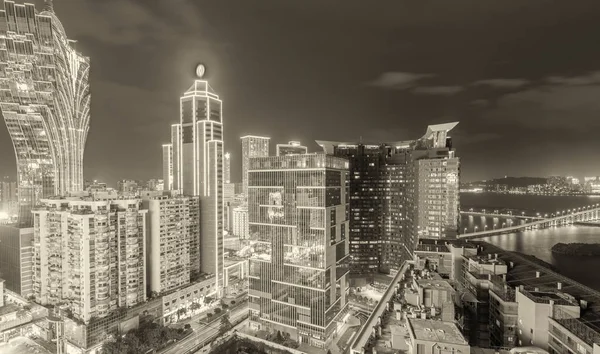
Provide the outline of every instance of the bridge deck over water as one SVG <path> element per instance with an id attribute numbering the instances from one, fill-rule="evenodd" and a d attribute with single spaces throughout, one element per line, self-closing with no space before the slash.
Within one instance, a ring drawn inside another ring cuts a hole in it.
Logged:
<path id="1" fill-rule="evenodd" d="M 477 238 L 521 231 L 532 228 L 541 227 L 555 226 L 575 223 L 576 222 L 586 222 L 598 220 L 600 216 L 600 207 L 593 206 L 595 207 L 586 207 L 580 208 L 582 211 L 576 211 L 553 217 L 538 219 L 532 222 L 526 223 L 520 225 L 512 226 L 490 230 L 485 230 L 476 232 L 466 233 L 459 235 L 459 238 Z"/>

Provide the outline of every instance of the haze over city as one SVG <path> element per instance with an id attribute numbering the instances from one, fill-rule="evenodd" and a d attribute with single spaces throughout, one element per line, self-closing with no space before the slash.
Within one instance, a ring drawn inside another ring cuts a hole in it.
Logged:
<path id="1" fill-rule="evenodd" d="M 599 171 L 588 163 L 587 152 L 600 148 L 597 137 L 600 85 L 600 49 L 597 45 L 597 21 L 600 5 L 597 1 L 578 1 L 576 7 L 567 2 L 545 1 L 483 3 L 471 0 L 418 3 L 384 0 L 364 6 L 364 2 L 348 1 L 342 6 L 315 1 L 287 2 L 268 0 L 257 2 L 229 1 L 111 1 L 77 0 L 56 2 L 55 7 L 79 50 L 92 58 L 91 83 L 93 90 L 91 129 L 85 152 L 85 178 L 105 180 L 113 186 L 118 179 L 160 177 L 159 142 L 169 142 L 167 126 L 177 121 L 178 98 L 194 75 L 195 64 L 202 62 L 208 66 L 207 76 L 225 103 L 225 150 L 231 152 L 233 180 L 240 180 L 240 135 L 259 134 L 272 137 L 274 142 L 301 141 L 317 152 L 316 139 L 386 141 L 411 139 L 422 133 L 423 125 L 457 120 L 462 122 L 453 133 L 456 148 L 461 151 L 463 181 L 505 176 L 596 175 Z M 10 139 L 4 127 L 0 129 L 0 150 L 9 152 L 0 159 L 0 171 L 13 176 L 15 168 Z"/>

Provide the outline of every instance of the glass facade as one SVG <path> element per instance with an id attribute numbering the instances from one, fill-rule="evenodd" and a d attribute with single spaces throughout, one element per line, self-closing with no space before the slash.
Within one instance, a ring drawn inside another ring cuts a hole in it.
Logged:
<path id="1" fill-rule="evenodd" d="M 348 160 L 322 154 L 254 158 L 249 160 L 248 210 L 250 246 L 252 250 L 249 262 L 249 288 L 250 318 L 254 326 L 289 333 L 293 339 L 323 348 L 337 328 L 337 319 L 341 317 L 347 308 L 348 274 L 348 236 L 347 197 Z"/>
<path id="2" fill-rule="evenodd" d="M 22 5 L 6 0 L 0 14 L 0 108 L 13 143 L 16 156 L 19 194 L 19 222 L 21 226 L 31 226 L 34 222 L 30 211 L 41 199 L 70 192 L 83 190 L 83 154 L 89 128 L 90 110 L 90 93 L 88 81 L 90 61 L 75 50 L 72 41 L 67 39 L 64 28 L 51 9 L 37 13 L 33 4 Z"/>
<path id="3" fill-rule="evenodd" d="M 241 138 L 242 148 L 242 183 L 243 187 L 242 193 L 247 197 L 248 187 L 248 174 L 249 162 L 250 158 L 259 157 L 265 157 L 269 156 L 269 144 L 270 138 L 266 137 L 252 136 L 245 136 Z"/>

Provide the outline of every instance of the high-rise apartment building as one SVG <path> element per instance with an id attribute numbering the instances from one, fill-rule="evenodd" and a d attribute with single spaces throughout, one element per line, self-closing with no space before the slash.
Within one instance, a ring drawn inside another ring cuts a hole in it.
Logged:
<path id="1" fill-rule="evenodd" d="M 223 135 L 222 102 L 207 81 L 201 80 L 195 80 L 191 87 L 186 91 L 180 99 L 180 123 L 171 127 L 172 143 L 174 166 L 173 170 L 174 188 L 187 196 L 200 196 L 201 214 L 200 218 L 201 240 L 200 271 L 204 273 L 211 273 L 216 275 L 217 289 L 223 286 L 223 229 L 224 225 L 223 184 Z"/>
<path id="2" fill-rule="evenodd" d="M 173 144 L 163 144 L 162 148 L 163 158 L 163 189 L 167 191 L 175 189 L 173 187 Z"/>
<path id="3" fill-rule="evenodd" d="M 223 171 L 224 178 L 224 183 L 228 184 L 231 183 L 231 176 L 230 178 L 231 172 L 231 157 L 230 153 L 225 153 L 224 158 L 224 173 Z"/>
<path id="4" fill-rule="evenodd" d="M 249 262 L 249 291 L 250 325 L 255 328 L 264 328 L 289 333 L 293 339 L 324 349 L 334 337 L 340 319 L 347 309 L 348 276 L 348 220 L 346 208 L 348 197 L 346 186 L 348 175 L 348 160 L 322 154 L 273 157 L 251 158 L 249 166 L 249 190 L 248 199 L 251 255 Z"/>
<path id="5" fill-rule="evenodd" d="M 82 198 L 69 197 L 60 199 L 44 199 L 41 206 L 33 210 L 34 220 L 33 294 L 37 303 L 44 305 L 66 304 L 76 318 L 86 323 L 93 317 L 103 318 L 119 307 L 130 307 L 146 301 L 146 210 L 141 209 L 141 199 L 125 199 L 100 201 L 90 197 Z"/>
<path id="6" fill-rule="evenodd" d="M 0 75 L 3 79 L 0 84 L 0 108 L 13 143 L 16 156 L 19 197 L 19 224 L 25 227 L 33 224 L 31 209 L 43 198 L 83 190 L 83 154 L 89 126 L 90 112 L 90 92 L 88 82 L 90 63 L 89 58 L 82 56 L 75 48 L 75 42 L 68 39 L 61 23 L 53 11 L 50 0 L 45 10 L 38 13 L 32 4 L 17 4 L 13 1 L 6 0 L 0 14 L 0 40 L 4 54 L 0 56 Z"/>
<path id="7" fill-rule="evenodd" d="M 277 144 L 276 147 L 276 156 L 283 156 L 293 154 L 306 154 L 307 152 L 307 148 L 306 146 L 302 146 L 300 142 L 296 141 L 291 141 L 287 144 Z"/>
<path id="8" fill-rule="evenodd" d="M 457 122 L 429 126 L 425 135 L 420 139 L 414 142 L 411 147 L 407 177 L 408 183 L 407 194 L 407 230 L 405 242 L 415 246 L 419 238 L 456 238 L 458 232 L 460 219 L 459 208 L 459 189 L 460 167 L 459 158 L 455 156 L 455 151 L 452 146 L 452 141 L 448 134 L 458 123 Z"/>
<path id="9" fill-rule="evenodd" d="M 248 213 L 248 209 L 246 205 L 241 205 L 233 208 L 232 213 L 232 231 L 233 235 L 237 236 L 241 239 L 247 239 L 249 234 Z"/>
<path id="10" fill-rule="evenodd" d="M 458 229 L 459 213 L 459 160 L 455 155 L 448 132 L 459 123 L 449 123 L 429 126 L 425 136 L 417 140 L 386 143 L 316 141 L 327 154 L 348 158 L 350 167 L 349 190 L 350 199 L 349 203 L 351 271 L 358 273 L 381 271 L 385 272 L 399 267 L 403 260 L 411 258 L 418 238 L 454 238 Z"/>
<path id="11" fill-rule="evenodd" d="M 326 153 L 349 159 L 349 219 L 350 229 L 349 238 L 351 261 L 351 269 L 352 273 L 387 272 L 391 269 L 397 269 L 407 257 L 402 238 L 402 229 L 404 221 L 404 198 L 406 163 L 406 157 L 410 142 L 377 143 L 316 141 Z"/>
<path id="12" fill-rule="evenodd" d="M 147 268 L 148 290 L 152 292 L 163 293 L 187 284 L 194 278 L 199 268 L 199 210 L 200 206 L 198 197 L 181 197 L 159 196 L 145 199 L 143 203 L 144 208 L 148 210 L 147 223 L 148 234 L 147 239 Z"/>
<path id="13" fill-rule="evenodd" d="M 269 156 L 269 144 L 270 138 L 266 137 L 254 136 L 249 135 L 247 136 L 241 137 L 242 145 L 242 180 L 243 188 L 242 193 L 247 196 L 248 190 L 248 169 L 250 158 L 259 157 L 265 157 Z"/>

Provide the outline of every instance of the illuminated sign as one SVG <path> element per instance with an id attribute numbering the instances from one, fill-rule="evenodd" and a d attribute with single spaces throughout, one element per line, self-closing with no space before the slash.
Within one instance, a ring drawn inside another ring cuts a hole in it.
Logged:
<path id="1" fill-rule="evenodd" d="M 203 78 L 206 72 L 206 69 L 204 65 L 202 64 L 198 64 L 196 68 L 196 76 L 199 78 Z"/>

